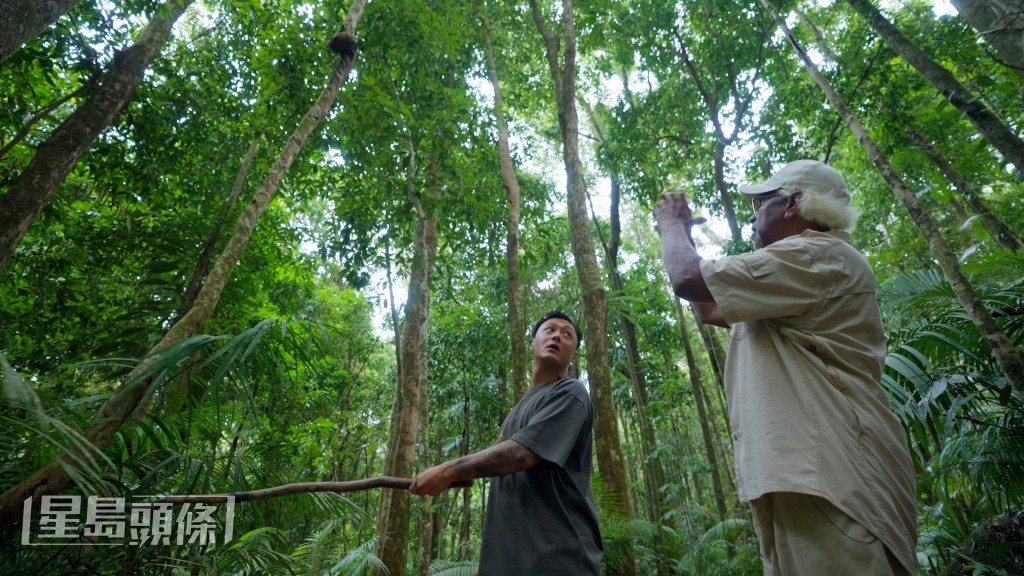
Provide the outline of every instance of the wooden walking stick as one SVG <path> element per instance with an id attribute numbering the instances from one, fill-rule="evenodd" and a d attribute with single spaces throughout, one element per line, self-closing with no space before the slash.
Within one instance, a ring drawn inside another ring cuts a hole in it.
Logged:
<path id="1" fill-rule="evenodd" d="M 344 493 L 379 488 L 385 488 L 407 490 L 412 484 L 413 479 L 387 476 L 378 476 L 373 478 L 351 481 L 319 482 L 311 482 L 295 483 L 263 489 L 230 493 L 195 495 L 181 495 L 169 496 L 161 498 L 156 502 L 177 504 L 186 503 L 216 503 L 225 501 L 230 497 L 234 497 L 235 503 L 253 500 L 260 500 L 295 494 L 322 492 Z M 450 488 L 468 487 L 472 485 L 472 480 L 453 483 Z"/>

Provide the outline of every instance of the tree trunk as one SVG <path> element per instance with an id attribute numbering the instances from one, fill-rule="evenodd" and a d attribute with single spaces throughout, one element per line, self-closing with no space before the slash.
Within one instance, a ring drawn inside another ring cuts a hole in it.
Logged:
<path id="1" fill-rule="evenodd" d="M 182 296 L 182 301 L 176 316 L 180 318 L 189 312 L 194 304 L 207 273 L 222 232 L 244 187 L 244 182 L 249 170 L 259 145 L 258 137 L 250 145 L 239 169 L 229 197 L 221 215 L 209 237 L 188 285 Z"/>
<path id="2" fill-rule="evenodd" d="M 681 338 L 683 343 L 698 416 L 702 433 L 705 451 L 709 463 L 716 505 L 720 521 L 724 521 L 728 516 L 724 490 L 714 439 L 714 435 L 710 421 L 711 417 L 706 402 L 702 374 L 693 349 L 685 315 L 679 299 L 674 297 L 676 310 L 680 327 Z"/>
<path id="3" fill-rule="evenodd" d="M 5 15 L 0 21 L 0 63 L 27 42 L 36 36 L 76 5 L 81 0 L 0 0 L 0 14 Z"/>
<path id="4" fill-rule="evenodd" d="M 432 546 L 434 537 L 433 506 L 434 497 L 417 498 L 418 524 L 418 544 L 417 575 L 422 576 L 429 576 L 429 570 L 432 559 Z M 428 400 L 428 396 L 425 389 L 420 392 L 419 405 L 419 420 L 418 424 L 419 438 L 417 449 L 420 454 L 420 470 L 425 470 L 431 466 Z"/>
<path id="5" fill-rule="evenodd" d="M 999 54 L 992 56 L 1019 77 L 1024 79 L 1024 4 L 1023 0 L 1014 0 L 985 1 L 979 0 L 952 0 L 953 5 L 963 19 L 975 29 L 995 50 Z"/>
<path id="6" fill-rule="evenodd" d="M 955 255 L 942 238 L 936 226 L 913 191 L 902 180 L 884 154 L 842 99 L 820 72 L 769 0 L 761 0 L 766 9 L 774 16 L 778 25 L 794 47 L 811 75 L 843 118 L 885 180 L 907 209 L 912 219 L 922 233 L 957 297 L 969 317 L 989 344 L 999 367 L 1014 391 L 1020 398 L 1024 400 L 1024 361 L 1020 352 L 994 319 L 963 272 Z"/>
<path id="7" fill-rule="evenodd" d="M 720 141 L 715 143 L 715 150 L 712 156 L 713 160 L 714 178 L 715 186 L 719 194 L 721 208 L 729 226 L 732 243 L 735 245 L 743 241 L 739 223 L 738 222 L 734 206 L 725 177 L 725 159 L 726 145 Z"/>
<path id="8" fill-rule="evenodd" d="M 400 370 L 392 417 L 392 428 L 389 437 L 384 475 L 412 478 L 414 470 L 415 442 L 418 423 L 420 394 L 426 394 L 427 370 L 427 341 L 430 310 L 430 279 L 437 248 L 438 209 L 436 201 L 440 188 L 435 187 L 427 192 L 434 198 L 425 203 L 411 190 L 410 200 L 414 206 L 417 218 L 415 243 L 400 343 Z M 382 491 L 379 515 L 377 553 L 390 575 L 405 574 L 407 557 L 410 498 L 408 491 Z M 410 170 L 410 186 L 416 171 L 413 166 Z M 414 156 L 410 152 L 410 166 L 414 164 Z"/>
<path id="9" fill-rule="evenodd" d="M 677 29 L 676 34 L 675 54 L 682 60 L 694 86 L 708 110 L 708 117 L 714 128 L 715 146 L 712 156 L 713 160 L 713 176 L 715 187 L 719 194 L 720 208 L 728 223 L 733 245 L 739 245 L 743 240 L 732 197 L 725 176 L 725 156 L 727 148 L 735 142 L 742 130 L 755 93 L 753 90 L 743 98 L 738 89 L 740 81 L 731 63 L 725 64 L 721 70 L 716 70 L 711 75 L 710 85 L 706 83 L 697 64 L 691 58 L 684 38 Z M 731 128 L 727 135 L 722 119 L 722 109 L 725 104 L 731 104 L 733 114 Z M 756 82 L 759 75 L 762 60 L 760 50 L 750 82 Z M 719 30 L 707 30 L 721 42 L 729 42 Z M 764 41 L 762 45 L 766 44 L 768 29 L 763 29 L 758 31 Z M 728 94 L 728 100 L 721 95 Z"/>
<path id="10" fill-rule="evenodd" d="M 461 518 L 459 536 L 459 549 L 457 557 L 460 560 L 467 560 L 470 555 L 469 544 L 471 537 L 471 525 L 472 521 L 471 506 L 472 489 L 462 489 Z M 470 454 L 470 429 L 471 425 L 470 394 L 468 383 L 463 382 L 463 425 L 460 454 L 464 456 Z"/>
<path id="11" fill-rule="evenodd" d="M 649 398 L 645 372 L 642 365 L 636 328 L 629 315 L 618 311 L 617 316 L 625 343 L 627 364 L 626 375 L 629 380 L 636 405 L 637 422 L 640 433 L 639 451 L 642 464 L 649 511 L 649 520 L 656 525 L 662 524 L 662 515 L 669 508 L 665 495 L 661 490 L 665 484 L 665 475 L 661 460 L 654 455 L 656 448 L 656 435 L 648 413 Z M 620 215 L 621 183 L 614 174 L 610 178 L 610 210 L 609 214 L 610 236 L 606 244 L 594 213 L 595 228 L 603 245 L 611 288 L 615 293 L 622 294 L 625 287 L 617 266 L 617 258 L 621 244 L 621 219 Z M 586 110 L 598 142 L 604 143 L 603 129 L 593 111 L 589 106 Z M 659 573 L 664 573 L 667 568 L 659 557 Z M 658 540 L 663 543 L 663 534 L 659 528 Z"/>
<path id="12" fill-rule="evenodd" d="M 724 416 L 722 420 L 725 427 L 725 433 L 721 434 L 716 430 L 715 435 L 719 440 L 723 458 L 723 464 L 721 468 L 725 473 L 725 483 L 733 492 L 736 487 L 733 465 L 729 458 L 733 448 L 731 420 L 728 416 L 728 408 L 724 390 L 724 378 L 723 367 L 726 354 L 714 332 L 720 329 L 712 325 L 696 322 L 697 329 L 705 346 L 714 375 L 716 384 L 711 391 L 703 389 L 709 411 L 714 411 L 716 405 Z M 690 303 L 689 307 L 694 318 L 698 317 L 695 304 Z"/>
<path id="13" fill-rule="evenodd" d="M 105 447 L 121 425 L 143 399 L 149 389 L 149 381 L 140 377 L 156 360 L 159 352 L 198 333 L 213 313 L 223 289 L 230 277 L 234 267 L 242 256 L 259 218 L 275 195 L 285 174 L 306 140 L 326 115 L 352 68 L 356 54 L 354 50 L 341 55 L 333 70 L 324 90 L 296 128 L 253 198 L 239 216 L 233 234 L 206 281 L 191 310 L 171 327 L 161 340 L 139 364 L 123 379 L 121 385 L 99 410 L 94 425 L 84 434 L 92 444 L 101 449 Z M 18 525 L 21 520 L 22 502 L 28 497 L 56 493 L 68 486 L 71 480 L 62 465 L 72 465 L 65 456 L 49 464 L 0 496 L 0 526 L 8 528 Z M 367 0 L 355 0 L 344 22 L 341 34 L 351 39 L 354 47 L 354 30 Z"/>
<path id="14" fill-rule="evenodd" d="M 520 265 L 518 244 L 519 240 L 520 212 L 520 188 L 510 151 L 508 127 L 504 112 L 504 103 L 491 39 L 489 19 L 484 13 L 483 31 L 489 72 L 494 94 L 494 111 L 499 135 L 498 146 L 500 168 L 509 203 L 509 214 L 507 222 L 506 248 L 508 313 L 508 323 L 511 351 L 511 383 L 513 394 L 511 401 L 513 405 L 525 394 L 527 387 L 528 369 L 526 339 L 527 330 L 521 296 Z M 509 406 L 503 406 L 503 413 L 508 410 Z"/>
<path id="15" fill-rule="evenodd" d="M 665 475 L 661 459 L 655 455 L 657 443 L 655 431 L 648 410 L 649 404 L 648 387 L 640 356 L 636 327 L 628 315 L 619 312 L 617 315 L 625 343 L 628 374 L 636 406 L 636 413 L 640 436 L 639 445 L 649 511 L 649 519 L 657 528 L 656 538 L 660 549 L 656 551 L 657 574 L 668 574 L 665 557 L 668 552 L 661 527 L 663 514 L 670 508 L 662 489 L 665 485 Z M 613 290 L 620 295 L 625 288 L 617 267 L 617 256 L 621 231 L 619 208 L 620 200 L 620 185 L 618 179 L 613 177 L 611 184 L 611 239 L 605 251 L 608 259 L 609 277 Z"/>
<path id="16" fill-rule="evenodd" d="M 716 328 L 709 324 L 698 323 L 698 329 L 705 347 L 717 385 L 724 388 L 724 373 L 725 351 L 715 336 L 713 332 Z"/>
<path id="17" fill-rule="evenodd" d="M 912 66 L 952 104 L 968 118 L 980 133 L 1003 157 L 1005 161 L 1014 165 L 1018 172 L 1024 172 L 1024 141 L 992 111 L 988 109 L 982 100 L 973 94 L 947 70 L 922 51 L 881 13 L 869 0 L 846 0 L 850 5 L 867 20 L 870 26 L 908 63 Z M 1020 43 L 1020 35 L 1016 41 Z"/>
<path id="18" fill-rule="evenodd" d="M 588 379 L 595 410 L 595 440 L 599 471 L 617 505 L 632 519 L 633 511 L 619 437 L 618 420 L 612 395 L 607 328 L 607 301 L 590 233 L 585 188 L 579 155 L 578 134 L 578 119 L 575 106 L 576 49 L 572 0 L 563 0 L 562 11 L 564 34 L 563 64 L 559 64 L 559 37 L 547 29 L 535 0 L 530 0 L 531 14 L 545 43 L 546 55 L 554 84 L 560 130 L 563 141 L 563 159 L 566 173 L 568 210 L 572 250 L 583 299 L 584 333 Z M 620 573 L 631 576 L 637 572 L 630 546 L 627 542 Z"/>
<path id="19" fill-rule="evenodd" d="M 22 238 L 61 184 L 96 138 L 118 115 L 136 91 L 144 72 L 158 55 L 170 37 L 171 30 L 175 22 L 193 0 L 171 0 L 156 10 L 150 22 L 132 46 L 116 55 L 111 64 L 109 72 L 102 82 L 82 105 L 77 108 L 38 148 L 30 163 L 9 185 L 6 194 L 0 197 L 0 213 L 5 217 L 0 223 L 0 272 L 5 269 Z"/>
<path id="20" fill-rule="evenodd" d="M 922 134 L 914 130 L 907 129 L 907 133 L 913 141 L 922 147 L 932 161 L 959 192 L 967 204 L 980 219 L 993 238 L 1005 249 L 1016 252 L 1024 248 L 1024 242 L 1009 227 L 993 214 L 981 199 L 981 193 L 955 168 L 950 160 L 928 139 Z"/>

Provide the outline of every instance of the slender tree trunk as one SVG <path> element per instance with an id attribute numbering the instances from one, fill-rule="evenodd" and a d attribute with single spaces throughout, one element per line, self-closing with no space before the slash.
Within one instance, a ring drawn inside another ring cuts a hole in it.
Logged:
<path id="1" fill-rule="evenodd" d="M 392 416 L 392 428 L 388 443 L 385 471 L 385 476 L 412 477 L 414 470 L 415 440 L 418 423 L 420 394 L 426 394 L 427 370 L 427 341 L 430 312 L 430 279 L 437 250 L 437 234 L 438 210 L 436 201 L 440 188 L 434 187 L 427 192 L 433 199 L 424 203 L 414 192 L 410 192 L 410 200 L 414 206 L 417 218 L 415 244 L 400 344 L 400 371 Z M 406 568 L 410 511 L 410 499 L 408 491 L 382 491 L 378 527 L 379 538 L 377 554 L 390 574 L 404 574 Z M 410 184 L 415 173 L 415 169 L 410 169 Z"/>
<path id="2" fill-rule="evenodd" d="M 76 5 L 81 0 L 0 0 L 0 12 L 3 16 L 0 20 L 0 63 L 27 42 L 36 36 Z"/>
<path id="3" fill-rule="evenodd" d="M 621 328 L 626 349 L 627 368 L 626 375 L 630 382 L 636 406 L 637 423 L 640 433 L 639 451 L 643 469 L 650 521 L 657 526 L 662 524 L 662 515 L 669 507 L 662 489 L 665 484 L 665 475 L 661 459 L 656 456 L 656 435 L 649 414 L 649 397 L 646 376 L 641 360 L 636 327 L 628 314 L 619 311 L 616 315 Z M 622 294 L 625 286 L 618 268 L 618 255 L 621 244 L 621 183 L 615 175 L 610 176 L 610 209 L 609 213 L 610 235 L 606 244 L 594 213 L 595 228 L 603 245 L 611 288 L 616 293 Z M 604 142 L 603 130 L 593 110 L 589 106 L 586 110 L 598 142 Z M 658 574 L 666 572 L 667 568 L 659 555 Z M 658 541 L 664 545 L 662 530 L 658 530 Z"/>
<path id="4" fill-rule="evenodd" d="M 392 267 L 390 251 L 391 247 L 390 228 L 386 236 L 385 247 L 385 269 L 388 289 L 389 303 L 389 309 L 394 337 L 393 339 L 395 348 L 396 370 L 399 380 L 401 377 L 402 370 L 401 359 L 401 324 L 398 311 L 395 303 L 394 288 L 394 284 L 392 276 Z"/>
<path id="5" fill-rule="evenodd" d="M 794 11 L 803 25 L 807 27 L 811 32 L 816 43 L 816 47 L 822 50 L 822 53 L 832 62 L 839 63 L 840 59 L 827 42 L 820 28 L 809 18 L 805 12 L 797 7 L 794 7 Z"/>
<path id="6" fill-rule="evenodd" d="M 698 329 L 706 350 L 715 378 L 716 382 L 719 387 L 724 387 L 724 372 L 725 352 L 721 345 L 715 337 L 713 331 L 716 329 L 710 325 L 698 323 Z"/>
<path id="7" fill-rule="evenodd" d="M 665 485 L 665 475 L 661 459 L 655 455 L 656 445 L 656 435 L 648 413 L 649 401 L 646 378 L 641 362 L 636 327 L 627 315 L 619 312 L 617 316 L 626 346 L 627 373 L 636 406 L 637 425 L 640 433 L 639 442 L 633 442 L 639 449 L 639 458 L 642 464 L 649 521 L 657 527 L 656 537 L 658 545 L 656 552 L 657 574 L 668 574 L 668 566 L 665 561 L 668 552 L 661 527 L 663 514 L 670 508 L 662 489 Z M 612 290 L 621 294 L 625 287 L 617 268 L 618 239 L 620 232 L 619 203 L 619 181 L 612 177 L 611 210 L 612 238 L 605 250 Z"/>
<path id="8" fill-rule="evenodd" d="M 84 435 L 92 444 L 101 449 L 105 447 L 121 425 L 143 399 L 149 388 L 149 381 L 140 377 L 156 360 L 160 351 L 197 334 L 213 313 L 223 289 L 230 277 L 234 267 L 242 256 L 260 216 L 275 195 L 285 174 L 306 140 L 326 115 L 352 68 L 356 54 L 354 49 L 340 56 L 322 93 L 294 131 L 252 200 L 243 210 L 237 221 L 233 234 L 206 281 L 191 310 L 176 322 L 147 356 L 123 379 L 121 385 L 100 409 L 94 424 Z M 72 465 L 63 457 L 38 470 L 29 477 L 0 496 L 0 527 L 12 528 L 21 522 L 22 502 L 28 497 L 56 493 L 69 485 L 71 479 L 62 465 Z M 367 0 L 355 0 L 345 20 L 340 35 L 350 39 L 354 47 L 354 30 Z"/>
<path id="9" fill-rule="evenodd" d="M 953 5 L 964 20 L 968 22 L 998 53 L 992 56 L 1019 77 L 1024 79 L 1024 24 L 1024 0 L 952 0 Z"/>
<path id="10" fill-rule="evenodd" d="M 181 303 L 175 317 L 180 319 L 192 308 L 199 293 L 225 226 L 243 189 L 245 180 L 257 149 L 259 140 L 255 138 L 248 149 L 241 165 L 224 209 L 204 247 L 189 283 L 183 293 Z M 191 367 L 179 376 L 172 392 L 166 396 L 165 413 L 174 414 L 187 407 L 191 402 L 198 401 L 203 395 L 203 389 L 193 390 L 192 371 Z M 140 420 L 145 418 L 151 403 L 145 399 L 138 404 L 132 414 L 133 418 Z"/>
<path id="11" fill-rule="evenodd" d="M 774 16 L 778 25 L 794 47 L 811 75 L 843 118 L 885 180 L 907 209 L 912 219 L 921 232 L 968 316 L 991 347 L 998 365 L 1014 391 L 1020 398 L 1024 399 L 1024 361 L 1019 350 L 995 321 L 961 268 L 956 256 L 942 238 L 936 226 L 915 194 L 900 177 L 884 154 L 842 99 L 820 72 L 769 0 L 761 0 L 766 9 Z"/>
<path id="12" fill-rule="evenodd" d="M 180 318 L 189 312 L 194 304 L 208 270 L 223 230 L 244 187 L 244 183 L 259 145 L 259 138 L 253 140 L 248 149 L 238 171 L 230 194 L 222 214 L 209 237 L 188 285 L 182 296 L 182 301 L 176 316 Z"/>
<path id="13" fill-rule="evenodd" d="M 997 149 L 1006 161 L 1014 165 L 1019 172 L 1024 172 L 1024 142 L 1009 126 L 984 104 L 982 99 L 973 94 L 948 71 L 921 50 L 895 26 L 868 0 L 846 0 L 850 5 L 867 20 L 870 26 L 908 63 L 912 66 L 952 104 L 968 118 L 984 138 Z M 1017 42 L 1022 41 L 1017 35 Z"/>
<path id="14" fill-rule="evenodd" d="M 525 394 L 528 374 L 526 339 L 527 329 L 521 295 L 519 244 L 520 208 L 520 188 L 510 150 L 508 127 L 504 112 L 504 104 L 491 37 L 489 20 L 484 12 L 483 31 L 489 72 L 494 95 L 494 112 L 498 129 L 498 147 L 500 168 L 509 203 L 509 213 L 507 222 L 506 245 L 508 316 L 508 323 L 511 351 L 511 383 L 513 394 L 511 404 L 515 404 Z M 504 406 L 503 412 L 508 410 L 508 406 Z"/>
<path id="15" fill-rule="evenodd" d="M 434 497 L 417 498 L 418 522 L 418 544 L 417 575 L 422 576 L 429 576 L 429 570 L 432 559 L 432 545 L 434 537 L 433 530 L 434 526 L 433 517 Z M 419 401 L 419 440 L 417 449 L 420 453 L 420 470 L 425 470 L 431 466 L 428 400 L 427 390 L 421 390 Z"/>
<path id="16" fill-rule="evenodd" d="M 725 474 L 725 483 L 731 490 L 735 491 L 736 485 L 733 466 L 730 457 L 733 448 L 731 420 L 728 416 L 728 409 L 724 391 L 724 381 L 723 366 L 726 353 L 713 332 L 720 330 L 714 326 L 695 321 L 699 333 L 705 346 L 715 379 L 716 384 L 711 391 L 704 390 L 709 410 L 713 412 L 717 407 L 719 413 L 724 415 L 722 419 L 725 427 L 725 433 L 721 434 L 716 431 L 715 435 L 718 439 L 722 452 L 723 463 L 721 467 Z M 695 304 L 691 303 L 689 307 L 694 318 L 698 317 Z"/>
<path id="17" fill-rule="evenodd" d="M 458 560 L 467 560 L 470 554 L 469 545 L 471 534 L 471 525 L 472 521 L 471 506 L 472 489 L 462 489 L 461 521 L 460 526 Z M 468 383 L 463 382 L 463 425 L 460 454 L 464 456 L 470 454 L 470 430 L 471 424 L 470 396 Z"/>
<path id="18" fill-rule="evenodd" d="M 600 474 L 618 505 L 632 519 L 633 511 L 619 437 L 618 420 L 612 395 L 607 323 L 607 297 L 603 286 L 590 232 L 586 200 L 586 189 L 579 156 L 578 119 L 575 106 L 576 48 L 572 0 L 562 0 L 562 21 L 564 32 L 563 64 L 559 63 L 559 37 L 548 30 L 535 0 L 530 0 L 531 12 L 537 28 L 545 42 L 546 54 L 554 84 L 560 130 L 563 141 L 563 158 L 566 172 L 569 220 L 572 250 L 583 299 L 584 333 L 588 379 L 595 409 L 595 441 Z M 631 576 L 637 571 L 629 543 L 620 568 L 623 574 Z"/>
<path id="19" fill-rule="evenodd" d="M 9 185 L 6 194 L 0 197 L 0 212 L 4 217 L 0 224 L 0 272 L 7 266 L 21 240 L 47 203 L 95 139 L 118 115 L 136 91 L 144 72 L 159 54 L 170 37 L 172 26 L 193 0 L 171 0 L 156 11 L 150 22 L 132 46 L 116 55 L 105 78 L 85 102 L 66 119 L 37 150 L 29 164 Z"/>
<path id="20" fill-rule="evenodd" d="M 717 142 L 712 157 L 713 161 L 714 177 L 715 187 L 719 194 L 720 205 L 728 224 L 732 241 L 735 245 L 743 240 L 734 205 L 725 176 L 725 159 L 726 145 L 721 142 Z"/>
<path id="21" fill-rule="evenodd" d="M 710 421 L 711 417 L 706 401 L 701 370 L 693 350 L 686 318 L 678 298 L 674 298 L 680 329 L 681 337 L 684 347 L 690 378 L 694 393 L 694 398 L 703 438 L 706 455 L 708 460 L 711 474 L 716 505 L 720 521 L 724 521 L 728 517 L 728 513 L 717 453 L 715 448 L 714 435 Z"/>
<path id="22" fill-rule="evenodd" d="M 932 161 L 959 192 L 967 204 L 980 219 L 993 238 L 1004 248 L 1011 251 L 1020 251 L 1024 246 L 1022 239 L 997 217 L 990 210 L 981 199 L 981 193 L 961 174 L 947 157 L 936 147 L 934 143 L 919 132 L 907 129 L 907 133 L 913 141 L 922 147 Z"/>

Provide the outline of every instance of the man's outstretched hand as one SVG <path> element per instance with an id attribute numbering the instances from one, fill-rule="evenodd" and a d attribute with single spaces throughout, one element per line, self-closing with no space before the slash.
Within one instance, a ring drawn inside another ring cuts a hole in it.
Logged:
<path id="1" fill-rule="evenodd" d="M 420 496 L 435 496 L 443 492 L 447 489 L 454 483 L 455 479 L 451 472 L 451 468 L 450 463 L 444 463 L 425 470 L 414 478 L 412 484 L 409 489 L 410 493 Z"/>
<path id="2" fill-rule="evenodd" d="M 661 195 L 658 202 L 654 208 L 653 215 L 657 224 L 659 229 L 665 225 L 674 222 L 680 222 L 686 225 L 687 233 L 693 225 L 703 224 L 707 220 L 702 217 L 694 218 L 687 199 L 684 193 L 671 191 Z"/>

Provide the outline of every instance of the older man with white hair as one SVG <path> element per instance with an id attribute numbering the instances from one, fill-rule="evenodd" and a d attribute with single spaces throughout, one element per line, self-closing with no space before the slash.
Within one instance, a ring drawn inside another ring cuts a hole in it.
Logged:
<path id="1" fill-rule="evenodd" d="M 752 223 L 755 252 L 706 261 L 696 251 L 690 235 L 691 228 L 705 220 L 693 216 L 684 194 L 665 194 L 653 211 L 661 237 L 664 263 L 676 295 L 695 303 L 702 321 L 732 328 L 725 370 L 726 393 L 734 434 L 735 457 L 740 499 L 751 503 L 766 576 L 825 575 L 908 575 L 916 573 L 915 477 L 904 431 L 892 412 L 880 381 L 887 348 L 876 296 L 876 279 L 866 259 L 850 243 L 849 231 L 857 218 L 843 177 L 829 165 L 813 160 L 798 160 L 783 167 L 765 182 L 739 188 L 754 208 Z"/>

